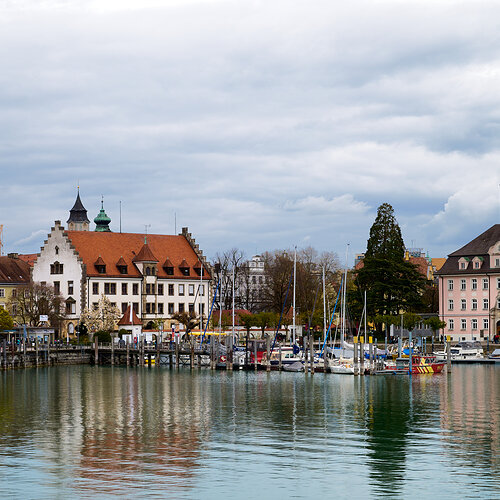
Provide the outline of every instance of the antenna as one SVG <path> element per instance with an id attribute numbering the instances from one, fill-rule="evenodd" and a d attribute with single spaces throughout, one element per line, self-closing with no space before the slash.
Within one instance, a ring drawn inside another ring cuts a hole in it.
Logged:
<path id="1" fill-rule="evenodd" d="M 121 205 L 121 199 L 119 202 L 119 232 L 122 233 L 122 222 Z"/>
<path id="2" fill-rule="evenodd" d="M 148 228 L 152 227 L 151 226 L 151 224 L 146 224 L 144 225 L 145 227 L 145 244 L 147 244 L 147 240 Z"/>
<path id="3" fill-rule="evenodd" d="M 178 234 L 177 233 L 176 224 L 176 212 L 174 212 L 174 235 Z"/>

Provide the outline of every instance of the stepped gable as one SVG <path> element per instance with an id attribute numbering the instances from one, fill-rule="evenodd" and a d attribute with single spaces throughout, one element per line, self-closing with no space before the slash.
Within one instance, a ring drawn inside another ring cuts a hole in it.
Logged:
<path id="1" fill-rule="evenodd" d="M 489 271 L 498 272 L 498 268 L 490 268 L 490 257 L 488 252 L 491 247 L 500 241 L 500 224 L 496 224 L 461 248 L 450 254 L 442 267 L 435 273 L 436 275 L 459 274 L 468 274 L 478 270 L 472 270 L 470 266 L 466 269 L 459 269 L 458 261 L 462 257 L 467 257 L 471 259 L 475 257 L 480 257 L 483 261 L 480 271 L 481 274 Z"/>
<path id="2" fill-rule="evenodd" d="M 135 312 L 131 307 L 129 304 L 126 311 L 118 323 L 119 326 L 140 325 L 142 325 L 142 321 L 138 318 Z"/>
<path id="3" fill-rule="evenodd" d="M 124 278 L 125 276 L 140 277 L 141 273 L 135 265 L 136 257 L 143 258 L 140 253 L 144 245 L 144 234 L 136 233 L 124 233 L 81 231 L 67 231 L 67 236 L 85 265 L 89 276 L 114 276 Z M 195 265 L 199 258 L 184 235 L 163 235 L 147 234 L 147 245 L 153 257 L 153 262 L 163 262 L 168 258 L 173 267 L 173 275 L 167 275 L 165 268 L 158 266 L 157 273 L 158 278 L 183 279 L 193 279 L 193 276 L 185 277 L 178 267 L 184 259 L 191 268 Z M 99 274 L 93 265 L 99 256 L 107 263 L 115 263 L 122 257 L 127 267 L 127 274 L 120 274 L 116 266 L 108 265 L 105 274 Z M 205 265 L 204 278 L 210 279 L 210 275 Z"/>
<path id="4" fill-rule="evenodd" d="M 30 280 L 30 267 L 28 263 L 16 257 L 0 256 L 0 282 L 4 284 L 27 284 Z"/>

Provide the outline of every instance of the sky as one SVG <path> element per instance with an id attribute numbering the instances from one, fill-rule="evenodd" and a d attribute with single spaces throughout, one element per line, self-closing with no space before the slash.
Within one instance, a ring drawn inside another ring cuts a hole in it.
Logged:
<path id="1" fill-rule="evenodd" d="M 407 247 L 419 247 L 434 258 L 448 255 L 500 220 L 500 3 L 484 1 L 410 0 L 363 1 L 309 0 L 0 0 L 0 222 L 3 226 L 3 252 L 37 253 L 55 220 L 67 221 L 78 187 L 90 220 L 98 214 L 102 197 L 114 231 L 119 231 L 121 201 L 122 231 L 170 234 L 186 225 L 208 258 L 231 248 L 242 249 L 248 256 L 268 250 L 313 246 L 317 251 L 335 251 L 343 260 L 349 243 L 349 261 L 365 250 L 370 227 L 382 202 L 392 204 Z"/>

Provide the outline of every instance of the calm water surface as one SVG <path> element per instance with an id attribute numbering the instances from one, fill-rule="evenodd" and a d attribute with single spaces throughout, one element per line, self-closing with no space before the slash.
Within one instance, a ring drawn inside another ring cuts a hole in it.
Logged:
<path id="1" fill-rule="evenodd" d="M 358 498 L 379 497 L 402 498 L 500 498 L 500 366 L 455 366 L 452 375 L 401 377 L 353 377 L 337 375 L 251 372 L 211 372 L 207 370 L 75 366 L 0 372 L 0 498 L 106 498 L 111 496 L 161 498 Z"/>

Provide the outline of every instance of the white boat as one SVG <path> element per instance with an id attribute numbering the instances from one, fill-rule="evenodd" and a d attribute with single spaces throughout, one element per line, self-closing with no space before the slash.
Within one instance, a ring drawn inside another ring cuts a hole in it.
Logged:
<path id="1" fill-rule="evenodd" d="M 450 354 L 451 360 L 466 360 L 483 359 L 484 357 L 483 349 L 480 342 L 460 342 L 454 346 L 450 346 Z M 447 355 L 446 350 L 433 353 L 438 361 L 443 361 L 447 360 Z"/>
<path id="2" fill-rule="evenodd" d="M 302 351 L 294 352 L 294 348 L 291 346 L 281 346 L 281 365 L 290 365 L 294 363 L 303 361 Z M 270 355 L 270 359 L 271 365 L 279 365 L 280 355 L 280 348 L 275 347 Z M 262 358 L 264 362 L 267 357 L 265 352 Z"/>
<path id="3" fill-rule="evenodd" d="M 343 358 L 329 362 L 329 368 L 331 373 L 340 374 L 354 375 L 354 370 L 353 359 L 348 359 Z"/>

